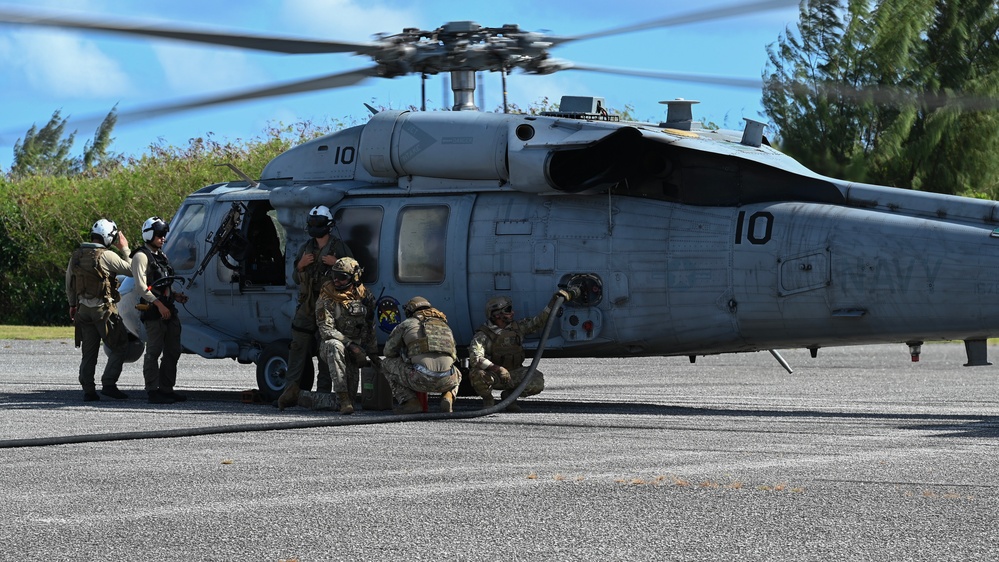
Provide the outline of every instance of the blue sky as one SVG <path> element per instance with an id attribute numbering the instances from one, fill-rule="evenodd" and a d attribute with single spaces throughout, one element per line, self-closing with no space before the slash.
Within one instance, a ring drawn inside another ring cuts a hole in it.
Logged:
<path id="1" fill-rule="evenodd" d="M 121 110 L 334 73 L 369 66 L 371 59 L 344 54 L 286 55 L 103 34 L 0 25 L 0 148 L 0 170 L 10 169 L 14 141 L 35 122 L 41 127 L 58 108 L 64 116 L 87 117 L 106 114 L 117 102 Z M 742 0 L 601 0 L 412 1 L 386 0 L 246 0 L 238 3 L 186 0 L 0 0 L 0 9 L 51 9 L 111 21 L 126 19 L 223 31 L 241 31 L 307 38 L 365 42 L 378 32 L 400 32 L 405 26 L 432 30 L 450 21 L 472 20 L 486 27 L 515 23 L 522 29 L 569 37 L 658 18 L 736 4 Z M 767 60 L 766 47 L 797 22 L 797 7 L 791 6 L 758 14 L 569 43 L 551 51 L 557 58 L 598 66 L 759 79 Z M 186 146 L 190 138 L 209 135 L 222 142 L 261 138 L 270 125 L 365 119 L 364 103 L 397 108 L 420 104 L 419 77 L 391 79 L 372 79 L 353 87 L 204 109 L 117 126 L 112 151 L 138 155 L 154 144 Z M 508 99 L 524 108 L 546 96 L 555 101 L 563 95 L 600 96 L 614 109 L 633 105 L 637 117 L 657 121 L 665 116 L 661 100 L 679 98 L 699 100 L 694 118 L 741 130 L 744 117 L 761 118 L 760 92 L 755 90 L 571 71 L 534 77 L 515 72 L 507 78 Z M 501 105 L 501 82 L 498 74 L 486 74 L 480 85 L 485 94 L 485 109 L 492 110 Z M 445 101 L 440 76 L 429 79 L 426 92 L 432 103 L 451 106 L 450 93 Z M 97 128 L 93 125 L 78 129 L 76 155 Z"/>

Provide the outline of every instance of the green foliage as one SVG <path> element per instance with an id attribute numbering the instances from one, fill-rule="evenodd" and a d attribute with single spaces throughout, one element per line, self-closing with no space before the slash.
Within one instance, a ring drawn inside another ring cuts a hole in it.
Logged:
<path id="1" fill-rule="evenodd" d="M 146 153 L 105 168 L 100 166 L 103 141 L 111 131 L 110 127 L 96 137 L 93 148 L 96 166 L 90 173 L 74 174 L 61 173 L 18 175 L 0 179 L 0 323 L 48 325 L 67 323 L 64 275 L 69 255 L 77 245 L 88 238 L 90 225 L 102 217 L 115 221 L 134 247 L 141 242 L 141 223 L 150 216 L 160 216 L 169 220 L 187 195 L 209 184 L 238 179 L 225 165 L 231 163 L 251 177 L 259 177 L 265 165 L 273 158 L 293 145 L 331 132 L 344 124 L 340 121 L 326 124 L 277 125 L 270 128 L 264 138 L 244 143 L 221 143 L 208 136 L 191 139 L 186 148 L 153 144 Z"/>
<path id="2" fill-rule="evenodd" d="M 96 167 L 106 171 L 120 164 L 120 158 L 114 157 L 107 152 L 113 140 L 111 133 L 117 121 L 116 105 L 97 129 L 93 141 L 88 141 L 85 146 L 82 161 L 82 170 L 91 170 Z"/>
<path id="3" fill-rule="evenodd" d="M 855 180 L 948 193 L 999 195 L 999 161 L 993 157 L 999 147 L 999 111 L 963 107 L 960 97 L 999 98 L 999 7 L 993 1 L 973 0 L 815 0 L 802 2 L 796 34 L 789 30 L 768 48 L 769 63 L 765 73 L 764 108 L 776 127 L 779 147 L 809 167 L 823 174 Z"/>
<path id="4" fill-rule="evenodd" d="M 110 135 L 117 121 L 116 107 L 108 114 L 97 129 L 93 140 L 86 143 L 82 157 L 76 158 L 69 154 L 74 142 L 76 130 L 64 138 L 67 119 L 61 117 L 61 112 L 56 110 L 47 124 L 39 130 L 35 125 L 28 130 L 23 140 L 19 138 L 14 147 L 14 160 L 9 174 L 11 178 L 23 178 L 33 176 L 69 176 L 83 173 L 92 174 L 102 174 L 121 165 L 124 156 L 109 153 L 108 149 L 114 140 Z"/>
<path id="5" fill-rule="evenodd" d="M 12 177 L 25 177 L 33 175 L 65 175 L 70 173 L 72 169 L 72 161 L 69 155 L 75 136 L 75 132 L 63 138 L 66 125 L 66 119 L 60 116 L 60 110 L 56 110 L 47 124 L 40 129 L 33 125 L 26 134 L 24 139 L 18 139 L 14 147 L 14 158 L 11 171 Z"/>

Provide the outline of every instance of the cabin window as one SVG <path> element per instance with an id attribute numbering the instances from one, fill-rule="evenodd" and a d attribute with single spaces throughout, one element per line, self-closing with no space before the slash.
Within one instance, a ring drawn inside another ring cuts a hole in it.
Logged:
<path id="1" fill-rule="evenodd" d="M 279 285 L 285 285 L 285 262 L 284 258 L 286 245 L 285 230 L 278 220 L 276 211 L 266 202 L 250 202 L 248 209 L 244 214 L 246 242 L 243 278 L 244 286 Z"/>
<path id="2" fill-rule="evenodd" d="M 397 277 L 400 282 L 419 283 L 441 283 L 445 277 L 445 246 L 449 209 L 445 206 L 412 206 L 402 209 L 399 216 L 398 242 L 396 259 L 397 267 Z"/>
<path id="3" fill-rule="evenodd" d="M 194 270 L 197 266 L 200 254 L 198 241 L 204 236 L 198 237 L 204 228 L 206 217 L 206 206 L 199 204 L 192 204 L 182 208 L 169 224 L 170 228 L 167 239 L 163 249 L 175 270 L 181 272 Z"/>
<path id="4" fill-rule="evenodd" d="M 362 283 L 373 283 L 377 281 L 379 274 L 378 266 L 380 234 L 384 211 L 381 207 L 345 207 L 338 210 L 334 218 L 336 225 L 335 235 L 341 238 L 350 249 L 354 257 L 363 268 Z"/>

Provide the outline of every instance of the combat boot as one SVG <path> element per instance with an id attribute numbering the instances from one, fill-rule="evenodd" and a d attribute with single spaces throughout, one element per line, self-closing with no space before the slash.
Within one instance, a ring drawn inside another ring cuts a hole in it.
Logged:
<path id="1" fill-rule="evenodd" d="M 486 409 L 491 408 L 495 406 L 495 400 L 491 393 L 489 395 L 482 397 L 483 405 L 482 409 Z"/>
<path id="2" fill-rule="evenodd" d="M 326 393 L 307 391 L 300 391 L 297 403 L 297 405 L 301 407 L 319 411 L 331 411 L 335 410 L 335 401 L 332 393 Z"/>
<path id="3" fill-rule="evenodd" d="M 297 405 L 300 392 L 300 387 L 297 381 L 288 385 L 278 399 L 278 404 L 279 410 L 283 410 L 287 407 Z"/>
<path id="4" fill-rule="evenodd" d="M 522 411 L 520 406 L 514 401 L 506 407 L 505 411 L 512 413 L 517 413 Z M 504 400 L 509 397 L 513 392 L 509 390 L 505 390 L 501 392 L 501 400 Z"/>
<path id="5" fill-rule="evenodd" d="M 442 394 L 440 405 L 440 412 L 444 412 L 448 413 L 453 412 L 454 395 L 450 390 Z"/>
<path id="6" fill-rule="evenodd" d="M 347 415 L 352 414 L 354 411 L 351 393 L 347 392 L 338 392 L 337 396 L 340 403 L 340 414 Z"/>
<path id="7" fill-rule="evenodd" d="M 418 398 L 414 397 L 399 405 L 392 410 L 396 414 L 408 414 L 423 413 L 423 408 L 421 403 Z"/>

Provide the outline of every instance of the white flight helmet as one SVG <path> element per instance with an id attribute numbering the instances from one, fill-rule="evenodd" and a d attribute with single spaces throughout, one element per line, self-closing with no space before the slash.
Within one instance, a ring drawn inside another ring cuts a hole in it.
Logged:
<path id="1" fill-rule="evenodd" d="M 118 227 L 114 221 L 104 219 L 100 219 L 92 225 L 91 234 L 100 236 L 105 247 L 109 247 L 113 244 L 119 233 Z"/>
<path id="2" fill-rule="evenodd" d="M 160 235 L 165 236 L 169 230 L 169 224 L 159 217 L 154 216 L 149 218 L 143 223 L 142 230 L 142 237 L 145 242 L 151 241 L 154 235 Z"/>
<path id="3" fill-rule="evenodd" d="M 307 230 L 309 235 L 314 238 L 320 238 L 329 233 L 333 225 L 333 214 L 327 206 L 323 205 L 319 205 L 312 208 L 309 213 L 307 219 Z"/>

